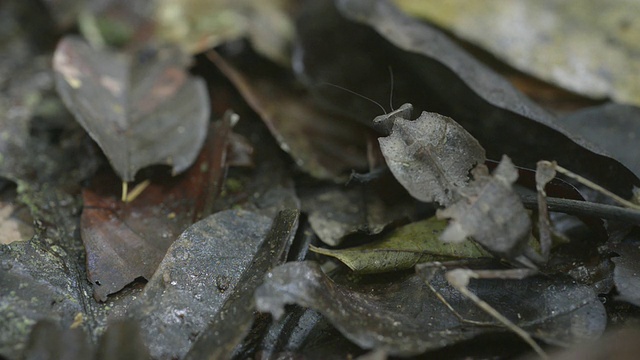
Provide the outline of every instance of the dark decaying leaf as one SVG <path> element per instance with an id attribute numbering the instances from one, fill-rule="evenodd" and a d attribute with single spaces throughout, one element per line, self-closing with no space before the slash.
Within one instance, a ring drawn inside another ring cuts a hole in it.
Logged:
<path id="1" fill-rule="evenodd" d="M 317 108 L 311 100 L 309 95 L 295 88 L 295 83 L 283 81 L 286 77 L 281 70 L 268 73 L 255 72 L 262 67 L 253 63 L 239 70 L 215 52 L 210 52 L 209 57 L 224 74 L 231 80 L 250 106 L 258 113 L 285 152 L 289 153 L 300 168 L 313 176 L 321 179 L 346 180 L 346 176 L 352 169 L 367 169 L 365 145 L 367 129 L 361 125 L 352 123 L 347 119 L 330 114 Z"/>
<path id="2" fill-rule="evenodd" d="M 372 98 L 381 103 L 389 103 L 389 65 L 394 69 L 394 97 L 397 102 L 410 102 L 418 111 L 427 110 L 453 118 L 478 140 L 486 150 L 488 159 L 497 159 L 507 153 L 517 165 L 532 168 L 540 159 L 555 160 L 562 164 L 571 164 L 571 170 L 582 175 L 627 198 L 631 196 L 632 185 L 640 185 L 640 180 L 618 162 L 607 157 L 587 143 L 569 133 L 556 124 L 556 119 L 515 90 L 508 82 L 470 56 L 438 30 L 424 23 L 408 17 L 384 0 L 336 0 L 338 13 L 324 2 L 313 2 L 317 6 L 298 21 L 299 43 L 297 74 L 311 87 L 326 82 L 337 84 Z M 379 109 L 349 94 L 333 90 L 319 89 L 316 94 L 334 109 L 370 124 L 372 119 L 379 114 Z M 328 58 L 328 53 L 341 55 Z"/>
<path id="3" fill-rule="evenodd" d="M 640 307 L 640 279 L 638 275 L 640 272 L 640 248 L 638 242 L 628 242 L 610 244 L 609 248 L 620 256 L 611 259 L 615 263 L 614 276 L 614 280 L 616 288 L 619 294 L 618 299 L 628 302 Z"/>
<path id="4" fill-rule="evenodd" d="M 376 234 L 380 233 L 386 226 L 395 221 L 412 218 L 415 212 L 415 200 L 406 194 L 400 185 L 389 175 L 372 182 L 360 184 L 351 184 L 346 188 L 342 185 L 307 186 L 299 188 L 298 193 L 301 199 L 302 208 L 308 215 L 309 222 L 321 241 L 328 245 L 335 246 L 343 242 L 346 236 L 357 233 Z"/>
<path id="5" fill-rule="evenodd" d="M 612 157 L 634 172 L 636 176 L 640 177 L 640 158 L 633 149 L 637 149 L 640 138 L 640 107 L 610 103 L 604 105 L 585 109 L 578 111 L 559 119 L 559 123 L 573 134 L 581 137 L 607 152 Z"/>
<path id="6" fill-rule="evenodd" d="M 187 74 L 184 68 L 187 64 L 187 58 L 176 49 L 164 48 L 131 56 L 122 55 L 105 50 L 95 50 L 78 37 L 66 37 L 59 44 L 54 55 L 53 65 L 56 72 L 56 84 L 58 92 L 77 120 L 100 146 L 119 176 L 125 181 L 133 181 L 137 170 L 152 164 L 169 164 L 176 174 L 188 168 L 195 159 L 205 139 L 210 110 L 209 100 L 204 82 Z"/>
<path id="7" fill-rule="evenodd" d="M 57 246 L 46 249 L 36 241 L 26 241 L 0 246 L 0 304 L 0 355 L 10 358 L 17 358 L 22 352 L 31 327 L 40 319 L 50 319 L 65 328 L 69 328 L 74 321 L 75 316 L 79 313 L 84 313 L 85 309 L 78 296 L 79 282 L 84 281 L 76 275 L 75 269 L 70 269 L 64 261 L 67 255 L 63 249 Z"/>
<path id="8" fill-rule="evenodd" d="M 475 294 L 532 336 L 554 345 L 565 346 L 582 343 L 599 338 L 604 331 L 607 324 L 607 316 L 604 306 L 591 287 L 576 283 L 573 278 L 559 273 L 553 277 L 543 276 L 530 276 L 519 280 L 485 279 L 471 280 L 469 288 Z M 439 291 L 447 301 L 463 318 L 496 323 L 494 319 L 489 316 L 474 303 L 461 296 L 459 292 L 451 287 Z M 429 264 L 416 265 L 416 273 L 425 281 L 438 285 L 439 273 L 435 273 Z"/>
<path id="9" fill-rule="evenodd" d="M 207 358 L 212 359 L 218 359 L 229 355 L 247 334 L 254 319 L 255 304 L 253 297 L 255 289 L 261 284 L 265 274 L 272 268 L 286 260 L 289 248 L 297 229 L 299 210 L 283 210 L 275 218 L 265 240 L 260 246 L 255 254 L 253 259 L 238 281 L 238 285 L 231 290 L 228 298 L 204 332 L 200 334 L 187 354 L 185 358 L 195 360 Z"/>
<path id="10" fill-rule="evenodd" d="M 313 252 L 334 257 L 340 260 L 352 270 L 361 273 L 376 273 L 411 269 L 418 263 L 434 261 L 440 261 L 486 257 L 492 256 L 470 239 L 459 243 L 443 243 L 440 239 L 440 235 L 447 226 L 447 221 L 433 218 L 416 222 L 400 227 L 385 235 L 380 240 L 367 244 L 351 248 L 331 250 L 333 249 L 311 247 Z"/>
<path id="11" fill-rule="evenodd" d="M 452 222 L 442 234 L 441 239 L 446 242 L 459 242 L 471 237 L 495 254 L 509 259 L 513 259 L 521 254 L 528 241 L 531 228 L 531 221 L 528 214 L 517 195 L 511 186 L 517 179 L 518 173 L 508 157 L 505 155 L 491 177 L 483 164 L 477 167 L 471 172 L 475 180 L 460 194 L 462 198 L 437 214 L 438 218 L 451 218 Z"/>
<path id="12" fill-rule="evenodd" d="M 637 328 L 629 327 L 620 329 L 616 329 L 607 333 L 602 337 L 596 341 L 591 342 L 587 344 L 580 344 L 571 348 L 552 354 L 551 360 L 603 360 L 607 359 L 624 360 L 635 360 L 640 352 L 640 343 L 638 340 L 640 337 L 640 332 Z M 533 360 L 532 356 L 521 360 Z"/>
<path id="13" fill-rule="evenodd" d="M 105 301 L 108 295 L 116 292 L 139 277 L 150 279 L 164 256 L 167 249 L 182 231 L 202 216 L 211 213 L 214 202 L 218 197 L 222 188 L 226 171 L 226 155 L 232 125 L 228 117 L 223 120 L 212 124 L 210 134 L 194 166 L 180 176 L 172 177 L 164 173 L 151 179 L 151 183 L 136 199 L 127 203 L 120 200 L 120 180 L 109 172 L 102 172 L 95 177 L 91 186 L 83 190 L 84 206 L 81 219 L 81 235 L 86 249 L 88 277 L 93 286 L 95 299 Z"/>
<path id="14" fill-rule="evenodd" d="M 78 326 L 73 326 L 68 329 L 62 329 L 51 321 L 44 320 L 38 322 L 32 329 L 26 349 L 24 358 L 28 360 L 51 359 L 80 360 L 113 360 L 120 359 L 143 360 L 149 359 L 149 353 L 146 346 L 142 341 L 138 325 L 134 321 L 128 320 L 114 322 L 109 325 L 104 333 L 100 338 L 98 346 L 95 350 L 82 328 Z"/>
<path id="15" fill-rule="evenodd" d="M 67 359 L 72 360 L 89 359 L 93 359 L 93 348 L 89 342 L 86 334 L 81 327 L 77 328 L 61 329 L 57 324 L 44 320 L 35 324 L 31 330 L 24 354 L 25 360 L 48 359 Z"/>
<path id="16" fill-rule="evenodd" d="M 226 210 L 212 215 L 191 226 L 172 244 L 157 270 L 147 284 L 137 303 L 132 305 L 127 316 L 140 321 L 143 337 L 148 346 L 153 357 L 162 359 L 181 358 L 185 355 L 198 335 L 205 330 L 229 297 L 243 274 L 249 267 L 271 224 L 271 218 L 241 210 Z"/>
<path id="17" fill-rule="evenodd" d="M 435 113 L 423 112 L 418 119 L 411 121 L 410 119 L 392 115 L 390 120 L 393 124 L 390 135 L 386 137 L 379 138 L 380 148 L 390 169 L 396 178 L 409 192 L 416 199 L 426 202 L 437 202 L 442 205 L 447 206 L 457 200 L 458 190 L 464 188 L 469 180 L 468 173 L 475 165 L 485 163 L 485 152 L 481 145 L 465 130 L 452 119 Z M 376 118 L 373 123 L 381 122 L 381 118 Z"/>
<path id="18" fill-rule="evenodd" d="M 419 276 L 414 275 L 406 276 L 391 283 L 378 275 L 359 285 L 339 284 L 328 278 L 314 261 L 283 264 L 269 273 L 264 283 L 256 292 L 256 302 L 258 310 L 271 313 L 276 319 L 284 313 L 284 305 L 293 303 L 317 310 L 325 316 L 349 339 L 365 349 L 378 348 L 384 349 L 393 355 L 415 355 L 427 350 L 440 348 L 475 336 L 483 332 L 500 331 L 500 327 L 481 327 L 461 323 L 433 293 Z M 553 279 L 534 277 L 518 281 L 485 280 L 471 283 L 472 290 L 520 326 L 550 343 L 572 343 L 595 338 L 601 334 L 606 324 L 606 316 L 603 306 L 590 288 L 576 284 L 569 278 L 559 276 Z M 442 276 L 434 276 L 429 282 L 465 319 L 477 321 L 493 321 L 483 311 L 448 285 Z"/>

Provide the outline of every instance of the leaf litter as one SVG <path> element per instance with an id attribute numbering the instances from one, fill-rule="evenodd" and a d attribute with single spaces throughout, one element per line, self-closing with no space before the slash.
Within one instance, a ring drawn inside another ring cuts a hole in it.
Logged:
<path id="1" fill-rule="evenodd" d="M 84 206 L 81 218 L 80 231 L 87 254 L 87 264 L 88 278 L 94 287 L 94 297 L 100 301 L 105 301 L 108 295 L 116 292 L 139 277 L 150 279 L 171 243 L 191 224 L 212 212 L 213 204 L 219 196 L 224 183 L 227 165 L 227 150 L 232 132 L 229 116 L 222 120 L 212 124 L 210 134 L 195 165 L 176 178 L 166 174 L 154 175 L 150 184 L 137 199 L 131 202 L 120 201 L 120 183 L 117 178 L 105 171 L 95 176 L 92 184 L 83 191 Z"/>
<path id="2" fill-rule="evenodd" d="M 538 334 L 538 338 L 549 344 L 565 345 L 583 339 L 590 341 L 602 332 L 606 323 L 606 313 L 592 289 L 599 288 L 608 293 L 611 289 L 593 284 L 579 284 L 564 276 L 558 276 L 555 272 L 519 280 L 473 279 L 477 275 L 486 274 L 486 270 L 501 268 L 496 262 L 475 266 L 477 260 L 466 260 L 469 268 L 475 271 L 474 275 L 469 275 L 455 291 L 447 282 L 439 264 L 434 264 L 427 274 L 420 272 L 426 267 L 418 266 L 418 276 L 405 272 L 397 272 L 369 277 L 359 277 L 342 269 L 334 273 L 329 270 L 332 280 L 320 273 L 317 265 L 299 265 L 313 263 L 286 263 L 281 269 L 299 267 L 307 269 L 299 273 L 312 274 L 311 288 L 315 288 L 310 301 L 308 295 L 301 294 L 297 301 L 294 296 L 282 299 L 282 294 L 270 296 L 271 310 L 279 308 L 284 300 L 302 303 L 318 301 L 324 298 L 329 305 L 320 309 L 322 316 L 316 312 L 299 308 L 285 308 L 283 317 L 289 321 L 283 326 L 279 322 L 269 325 L 266 317 L 258 316 L 249 334 L 238 347 L 245 357 L 252 357 L 263 349 L 287 356 L 304 353 L 317 355 L 325 352 L 309 350 L 318 344 L 331 344 L 326 340 L 331 337 L 344 346 L 347 341 L 330 328 L 327 319 L 331 322 L 348 338 L 365 348 L 385 348 L 392 353 L 404 354 L 406 350 L 415 354 L 447 344 L 452 344 L 484 332 L 504 331 L 504 327 L 485 313 L 466 297 L 461 296 L 459 290 L 464 288 L 495 309 L 513 324 L 531 334 Z M 458 48 L 446 44 L 448 40 L 435 30 L 430 30 L 410 20 L 400 21 L 396 13 L 383 2 L 368 3 L 377 6 L 376 10 L 382 13 L 368 18 L 360 12 L 356 17 L 353 12 L 345 12 L 345 4 L 356 5 L 356 1 L 339 0 L 339 10 L 360 21 L 376 20 L 369 25 L 352 23 L 343 18 L 336 20 L 337 13 L 316 13 L 313 18 L 297 22 L 298 29 L 303 28 L 305 22 L 322 21 L 333 25 L 325 27 L 334 31 L 340 28 L 340 22 L 349 23 L 353 31 L 339 32 L 344 41 L 326 41 L 327 37 L 322 34 L 322 27 L 307 27 L 304 37 L 297 40 L 296 46 L 303 46 L 305 50 L 294 49 L 294 72 L 300 83 L 313 87 L 303 92 L 317 96 L 320 92 L 311 89 L 318 84 L 317 70 L 328 76 L 321 80 L 334 82 L 361 93 L 363 84 L 369 84 L 374 95 L 384 94 L 388 98 L 388 80 L 381 79 L 387 75 L 386 68 L 391 64 L 398 78 L 392 87 L 403 102 L 412 102 L 417 108 L 446 115 L 455 119 L 487 148 L 488 156 L 495 159 L 505 153 L 513 157 L 515 163 L 531 167 L 536 161 L 546 158 L 558 161 L 627 198 L 637 179 L 615 161 L 596 154 L 591 146 L 572 137 L 570 133 L 560 129 L 549 116 L 508 87 L 500 78 L 486 71 Z M 69 276 L 67 283 L 68 298 L 82 305 L 78 311 L 67 313 L 63 318 L 56 318 L 54 313 L 45 315 L 65 327 L 81 325 L 87 329 L 92 342 L 96 342 L 106 327 L 105 319 L 110 315 L 117 317 L 125 313 L 132 314 L 141 308 L 140 303 L 132 307 L 125 304 L 133 297 L 139 297 L 143 291 L 145 302 L 154 302 L 150 289 L 160 276 L 158 272 L 142 291 L 143 284 L 139 283 L 110 297 L 108 304 L 99 304 L 89 297 L 90 289 L 84 278 L 84 267 L 77 260 L 83 258 L 82 247 L 76 234 L 80 200 L 79 187 L 86 187 L 86 183 L 81 183 L 95 168 L 95 154 L 76 151 L 75 156 L 63 167 L 50 166 L 44 169 L 30 161 L 37 158 L 29 155 L 22 164 L 28 164 L 18 172 L 10 174 L 12 180 L 18 179 L 19 199 L 27 204 L 36 222 L 36 234 L 31 242 L 19 242 L 0 248 L 8 252 L 7 263 L 3 262 L 3 270 L 16 264 L 14 255 L 27 245 L 57 254 L 60 271 Z M 229 224 L 243 220 L 238 214 L 248 214 L 237 208 L 247 208 L 252 210 L 251 215 L 242 215 L 251 219 L 242 227 L 245 232 L 258 221 L 258 213 L 267 214 L 263 225 L 265 233 L 270 220 L 285 203 L 297 206 L 297 201 L 292 192 L 293 188 L 291 168 L 286 156 L 270 148 L 255 145 L 265 138 L 271 140 L 267 132 L 251 131 L 245 133 L 258 150 L 256 154 L 255 169 L 229 169 L 229 181 L 221 184 L 215 182 L 210 186 L 221 189 L 221 198 L 210 206 L 212 212 L 223 210 L 219 215 L 227 225 L 219 224 L 223 228 Z M 22 317 L 18 322 L 15 317 L 8 320 L 12 327 L 7 336 L 9 347 L 2 347 L 3 354 L 10 358 L 17 357 L 24 345 L 25 335 L 35 321 L 40 319 L 41 311 L 21 301 L 28 301 L 30 295 L 25 289 L 13 288 L 13 278 L 9 277 L 10 287 L 17 296 L 9 308 Z M 479 168 L 473 172 L 477 177 L 468 178 L 469 183 L 463 186 L 458 183 L 452 191 L 456 196 L 451 203 L 456 204 L 461 198 L 471 204 L 481 205 L 486 203 L 473 197 L 464 198 L 465 192 L 472 193 L 480 187 L 494 182 L 493 187 L 509 184 L 513 177 L 513 172 L 496 171 L 493 178 Z M 58 156 L 49 149 L 57 149 L 56 136 L 57 128 L 42 127 L 39 122 L 32 122 L 27 126 L 21 122 L 23 136 L 48 140 L 28 143 L 13 143 L 25 150 L 37 143 L 38 151 L 46 155 L 47 162 L 57 162 Z M 215 286 L 218 292 L 228 292 L 228 298 L 243 299 L 238 301 L 226 301 L 220 309 L 244 309 L 248 311 L 239 316 L 243 319 L 252 319 L 247 315 L 252 309 L 252 305 L 245 302 L 259 270 L 255 275 L 238 274 L 239 278 L 253 279 L 246 282 L 245 291 L 236 293 L 221 277 L 208 286 Z M 429 331 L 424 328 L 435 323 L 433 318 L 424 318 L 422 313 L 406 318 L 400 309 L 410 305 L 420 307 L 425 304 L 438 310 L 437 315 L 454 328 L 447 328 L 447 324 L 442 325 L 431 340 L 440 338 L 442 345 L 430 343 L 428 337 Z M 358 118 L 363 119 L 362 123 L 374 127 L 371 120 L 374 116 L 366 111 L 356 111 L 340 102 L 334 102 L 333 111 L 347 116 L 340 119 Z M 485 241 L 483 245 L 488 250 L 497 249 L 510 259 L 519 253 L 521 241 L 518 231 L 502 249 L 495 243 Z M 354 87 L 352 82 L 335 81 L 331 76 L 331 71 L 322 72 L 337 65 L 341 74 L 347 78 L 364 74 L 371 79 Z M 394 26 L 405 27 L 409 32 L 394 35 L 396 39 L 409 39 L 410 46 L 399 48 L 379 35 L 372 28 L 377 28 L 384 37 L 395 32 Z M 302 220 L 304 224 L 300 233 L 296 235 L 299 250 L 311 241 L 317 241 L 303 215 Z M 197 323 L 188 311 L 184 313 L 175 308 L 172 319 L 189 327 Z M 172 340 L 184 344 L 190 344 L 198 337 L 197 333 L 182 333 Z M 231 106 L 215 102 L 230 100 L 228 93 L 222 93 L 222 97 L 212 96 L 214 108 L 223 111 Z M 77 161 L 89 157 L 94 163 L 94 167 L 82 165 L 80 171 L 65 173 L 69 167 L 77 165 Z M 333 181 L 343 182 L 350 168 L 346 167 L 324 178 Z M 377 310 L 376 306 L 384 302 L 385 297 L 397 299 L 377 315 L 374 311 L 362 313 L 363 308 Z M 225 333 L 234 339 L 226 345 L 236 344 L 247 324 Z M 380 181 L 373 172 L 367 176 L 366 192 L 377 191 L 373 185 Z M 245 54 L 242 43 L 225 45 L 227 53 Z M 325 51 L 322 44 L 308 46 L 309 36 L 324 40 L 332 51 Z M 188 279 L 191 274 L 181 262 L 181 268 L 175 267 L 170 271 Z M 52 184 L 40 187 L 40 181 L 54 174 L 64 174 Z M 336 309 L 337 304 L 353 310 L 344 324 L 340 322 L 344 313 Z M 361 233 L 349 236 L 349 240 L 367 241 L 376 238 Z M 403 336 L 393 332 L 406 321 L 414 327 L 409 329 L 402 328 Z M 362 350 L 352 344 L 345 347 L 351 354 L 362 354 Z M 268 288 L 279 280 L 266 277 L 262 288 Z M 596 262 L 606 262 L 608 254 L 599 250 Z M 186 352 L 189 345 L 171 348 L 168 352 Z M 601 240 L 589 242 L 584 248 L 595 250 Z M 427 57 L 422 52 L 422 40 L 433 53 Z M 78 149 L 77 143 L 81 136 L 70 141 L 71 145 L 65 150 Z M 391 231 L 401 223 L 396 221 L 382 225 Z M 305 283 L 303 278 L 292 279 L 283 275 L 285 280 L 298 284 Z M 370 159 L 355 169 L 359 171 L 373 165 Z M 563 261 L 568 258 L 558 258 L 555 250 L 551 254 L 551 262 Z M 535 146 L 541 137 L 549 141 L 547 147 Z M 81 132 L 66 127 L 62 134 L 81 134 Z M 494 221 L 491 213 L 497 206 L 484 214 L 486 221 Z M 489 327 L 470 325 L 469 321 L 493 324 Z M 423 213 L 424 218 L 431 216 L 433 208 L 416 206 L 424 211 L 432 211 L 428 215 Z M 299 260 L 307 252 L 303 250 L 290 258 Z M 365 320 L 368 316 L 380 321 L 375 324 L 367 324 Z M 224 209 L 230 206 L 236 207 L 231 217 Z M 421 35 L 422 30 L 432 35 L 428 42 Z M 358 65 L 358 59 L 371 63 L 372 67 Z M 239 109 L 243 118 L 251 117 L 250 112 Z M 567 273 L 573 273 L 580 270 L 567 265 Z M 160 296 L 167 294 L 169 287 L 155 293 Z M 287 272 L 276 267 L 271 274 L 278 274 Z M 278 161 L 270 162 L 263 159 L 275 155 Z M 43 284 L 54 281 L 56 277 L 42 279 Z M 345 48 L 341 46 L 355 39 L 356 43 Z M 602 268 L 604 279 L 611 269 Z M 298 183 L 299 189 L 307 186 L 304 180 Z M 428 301 L 422 302 L 421 293 L 427 294 Z M 9 161 L 14 161 L 13 156 L 19 153 L 12 150 Z M 158 353 L 164 350 L 152 346 L 152 351 Z M 360 312 L 365 315 L 358 319 L 352 316 Z M 387 135 L 383 126 L 378 128 L 382 135 Z M 399 323 L 389 323 L 389 319 L 400 319 Z M 420 48 L 420 54 L 412 53 L 414 48 Z M 355 138 L 365 139 L 371 135 L 355 136 Z M 208 312 L 202 318 L 209 318 L 214 313 Z M 291 90 L 292 82 L 282 87 Z M 6 296 L 2 294 L 0 301 L 5 304 Z M 560 269 L 557 263 L 552 265 L 551 269 Z M 209 265 L 208 270 L 222 271 Z M 543 190 L 538 189 L 542 200 L 544 198 Z M 383 207 L 383 211 L 392 212 L 391 208 Z M 319 50 L 323 56 L 312 55 Z M 298 83 L 293 92 L 301 90 Z M 259 123 L 251 122 L 252 126 L 260 127 Z M 406 292 L 400 292 L 402 286 L 407 287 Z M 345 296 L 355 294 L 354 300 Z M 357 220 L 362 225 L 369 221 Z M 24 120 L 34 116 L 26 114 Z M 496 174 L 507 180 L 502 182 Z M 422 320 L 419 325 L 411 321 Z M 369 50 L 362 53 L 362 46 Z M 327 263 L 323 267 L 330 268 L 331 264 Z M 308 319 L 298 323 L 296 319 Z M 280 344 L 270 344 L 269 341 L 275 341 Z M 235 109 L 239 104 L 232 101 Z M 324 102 L 313 103 L 314 107 Z M 542 310 L 538 309 L 542 305 L 547 307 Z M 172 308 L 169 304 L 162 309 Z M 299 173 L 294 179 L 300 180 Z M 336 98 L 344 98 L 345 93 Z M 326 169 L 336 169 L 329 165 Z M 523 294 L 520 299 L 515 294 Z M 233 325 L 228 320 L 225 325 Z M 318 67 L 319 61 L 324 68 Z M 51 116 L 44 115 L 49 121 Z M 139 201 L 140 197 L 129 204 Z M 214 73 L 213 78 L 220 79 Z M 543 272 L 550 268 L 541 268 Z M 510 184 L 503 187 L 510 189 Z M 380 330 L 380 325 L 387 326 Z M 438 86 L 446 83 L 446 87 Z"/>

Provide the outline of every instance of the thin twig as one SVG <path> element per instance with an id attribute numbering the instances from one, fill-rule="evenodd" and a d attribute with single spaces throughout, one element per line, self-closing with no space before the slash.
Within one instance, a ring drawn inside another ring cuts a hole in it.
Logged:
<path id="1" fill-rule="evenodd" d="M 547 202 L 550 211 L 560 212 L 580 216 L 591 216 L 599 218 L 629 222 L 635 224 L 640 225 L 640 211 L 632 209 L 597 203 L 590 202 L 548 197 Z M 537 200 L 536 195 L 519 195 L 525 207 L 529 209 L 537 209 Z"/>

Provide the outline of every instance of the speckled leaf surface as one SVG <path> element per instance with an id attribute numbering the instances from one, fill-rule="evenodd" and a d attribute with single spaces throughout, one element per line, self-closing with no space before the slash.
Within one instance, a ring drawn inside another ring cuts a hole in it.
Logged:
<path id="1" fill-rule="evenodd" d="M 140 322 L 144 340 L 148 344 L 152 357 L 160 359 L 182 358 L 187 352 L 198 334 L 206 329 L 235 287 L 242 274 L 249 265 L 271 226 L 271 218 L 241 210 L 227 210 L 212 215 L 191 226 L 173 243 L 136 304 L 132 305 L 128 315 Z"/>

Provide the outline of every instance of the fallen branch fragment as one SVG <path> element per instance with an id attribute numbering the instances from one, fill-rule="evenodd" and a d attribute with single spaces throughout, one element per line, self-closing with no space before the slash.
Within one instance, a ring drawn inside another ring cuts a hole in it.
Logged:
<path id="1" fill-rule="evenodd" d="M 632 209 L 591 202 L 548 197 L 547 200 L 548 206 L 550 211 L 559 212 L 579 216 L 589 216 L 612 220 L 624 221 L 640 225 L 640 211 Z M 519 195 L 526 209 L 537 209 L 537 200 L 536 195 Z"/>

